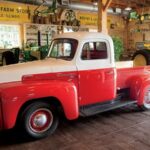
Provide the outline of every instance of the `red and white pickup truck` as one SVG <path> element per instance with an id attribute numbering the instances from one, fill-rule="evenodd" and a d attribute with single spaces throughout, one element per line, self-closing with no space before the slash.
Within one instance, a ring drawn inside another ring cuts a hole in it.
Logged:
<path id="1" fill-rule="evenodd" d="M 135 103 L 142 108 L 146 109 L 150 109 L 150 67 L 146 66 L 142 67 L 138 67 L 116 68 L 114 57 L 114 48 L 112 39 L 107 35 L 100 33 L 82 33 L 79 32 L 75 33 L 67 33 L 56 36 L 53 40 L 51 44 L 49 53 L 46 59 L 37 61 L 0 67 L 0 129 L 8 129 L 12 128 L 19 123 L 27 134 L 35 138 L 41 138 L 53 133 L 58 126 L 59 118 L 59 113 L 64 113 L 65 117 L 70 120 L 76 119 L 80 116 L 88 116 L 113 109 L 121 107 L 126 105 Z"/>

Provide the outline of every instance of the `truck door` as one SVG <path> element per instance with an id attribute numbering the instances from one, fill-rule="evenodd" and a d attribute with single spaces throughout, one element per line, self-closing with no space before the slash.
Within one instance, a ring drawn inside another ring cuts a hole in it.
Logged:
<path id="1" fill-rule="evenodd" d="M 89 41 L 82 43 L 80 55 L 79 62 L 78 60 L 77 66 L 79 74 L 79 101 L 80 105 L 84 105 L 93 104 L 106 101 L 111 100 L 116 97 L 116 73 L 114 67 L 114 61 L 110 47 L 108 41 L 102 40 L 97 40 L 97 42 L 93 41 Z"/>

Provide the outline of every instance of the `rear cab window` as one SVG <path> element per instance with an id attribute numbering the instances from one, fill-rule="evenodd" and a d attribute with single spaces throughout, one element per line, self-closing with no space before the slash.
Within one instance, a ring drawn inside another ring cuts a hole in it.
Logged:
<path id="1" fill-rule="evenodd" d="M 100 41 L 96 42 L 86 42 L 83 46 L 81 54 L 81 59 L 83 60 L 87 60 L 102 59 L 107 59 L 108 57 L 108 53 L 107 46 L 106 42 Z"/>

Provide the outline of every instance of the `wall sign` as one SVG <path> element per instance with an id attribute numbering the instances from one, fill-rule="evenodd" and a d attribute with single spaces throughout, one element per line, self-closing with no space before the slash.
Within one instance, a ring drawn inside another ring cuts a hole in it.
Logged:
<path id="1" fill-rule="evenodd" d="M 29 10 L 28 6 L 22 5 L 15 3 L 2 3 L 4 2 L 0 3 L 0 21 L 10 21 L 25 22 L 30 22 L 30 18 L 28 14 L 29 14 Z"/>
<path id="2" fill-rule="evenodd" d="M 27 23 L 31 22 L 31 17 L 32 19 L 31 15 L 33 15 L 33 13 L 37 6 L 31 5 L 27 5 L 18 3 L 8 2 L 1 2 L 0 5 L 0 21 L 11 21 L 15 22 L 22 23 L 26 22 Z"/>
<path id="3" fill-rule="evenodd" d="M 95 13 L 96 14 L 92 13 L 94 14 L 90 13 L 79 12 L 78 14 L 77 12 L 77 19 L 80 20 L 80 24 L 82 25 L 86 25 L 97 26 L 98 15 Z"/>

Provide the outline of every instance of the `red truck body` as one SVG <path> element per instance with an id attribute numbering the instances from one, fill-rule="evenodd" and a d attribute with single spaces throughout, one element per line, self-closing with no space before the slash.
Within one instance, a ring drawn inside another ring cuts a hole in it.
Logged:
<path id="1" fill-rule="evenodd" d="M 80 96 L 82 95 L 77 95 L 77 91 L 79 91 L 78 86 L 79 81 L 78 72 L 70 72 L 66 73 L 60 72 L 62 73 L 54 73 L 38 75 L 34 75 L 31 77 L 23 77 L 23 78 L 22 82 L 5 83 L 1 85 L 4 89 L 4 91 L 2 88 L 4 95 L 4 99 L 8 99 L 7 100 L 2 106 L 1 111 L 1 115 L 3 114 L 4 122 L 4 126 L 6 129 L 11 128 L 15 125 L 17 117 L 21 107 L 29 100 L 31 100 L 48 97 L 50 96 L 55 97 L 60 100 L 62 105 L 64 109 L 65 114 L 68 119 L 76 119 L 79 115 L 79 107 L 87 104 L 91 104 L 94 102 L 91 100 L 95 100 L 95 103 L 98 102 L 97 97 L 99 97 L 99 93 L 95 92 L 95 89 L 90 88 L 89 90 L 91 94 L 88 99 L 90 100 L 85 102 L 82 99 L 80 103 Z M 133 93 L 129 93 L 133 99 L 138 98 L 138 94 L 142 84 L 145 87 L 147 83 L 145 81 L 144 76 L 143 76 L 145 69 L 144 67 L 138 67 L 134 68 L 131 68 L 117 69 L 117 86 L 119 89 L 132 88 Z M 106 100 L 110 100 L 114 99 L 116 95 L 115 96 L 116 93 L 113 94 L 105 89 L 100 95 L 102 98 L 102 102 Z M 89 80 L 85 82 L 92 82 L 95 87 L 98 84 L 92 79 L 92 81 Z M 70 86 L 70 82 L 68 85 L 68 80 L 70 80 L 70 76 L 71 76 L 75 79 L 71 79 L 72 81 L 72 86 Z M 84 95 L 88 96 L 88 92 L 87 94 L 84 90 L 80 92 Z M 107 78 L 108 82 L 107 86 L 114 87 L 114 85 L 109 84 L 109 78 L 108 80 Z M 96 89 L 100 88 L 104 88 L 102 84 L 101 85 L 100 83 L 101 87 L 96 87 Z M 138 83 L 133 82 L 133 77 L 136 82 L 140 82 Z M 107 96 L 105 95 L 109 95 L 107 99 L 103 99 Z M 65 74 L 65 76 L 61 76 L 61 74 Z M 99 71 L 103 73 L 103 70 Z M 139 75 L 143 75 L 140 78 Z M 86 86 L 86 83 L 82 84 Z M 59 91 L 58 92 L 58 88 L 61 90 Z M 68 90 L 67 93 L 64 91 Z M 148 80 L 148 85 L 150 81 Z M 2 120 L 2 116 L 1 118 L 0 120 Z M 82 87 L 85 88 L 86 90 L 86 87 Z M 139 103 L 141 103 L 140 100 Z M 85 72 L 80 72 L 83 73 Z M 53 89 L 52 91 L 50 90 Z M 112 89 L 115 90 L 117 89 Z M 15 92 L 18 91 L 17 93 Z"/>
<path id="2" fill-rule="evenodd" d="M 60 106 L 65 114 L 66 118 L 70 120 L 78 118 L 80 116 L 88 116 L 94 114 L 123 106 L 129 103 L 120 103 L 113 106 L 113 102 L 118 102 L 118 100 L 125 99 L 128 101 L 136 103 L 140 106 L 144 106 L 149 109 L 149 105 L 150 101 L 149 99 L 150 77 L 150 67 L 146 66 L 144 67 L 126 68 L 122 68 L 116 69 L 114 64 L 113 53 L 113 47 L 111 39 L 105 35 L 101 34 L 96 34 L 98 36 L 103 37 L 110 45 L 110 52 L 106 62 L 104 59 L 100 60 L 103 64 L 100 68 L 98 68 L 99 64 L 94 63 L 99 60 L 92 60 L 92 65 L 90 60 L 84 61 L 82 65 L 78 64 L 81 63 L 75 61 L 79 59 L 75 56 L 73 65 L 69 66 L 68 67 L 69 61 L 60 61 L 56 59 L 46 60 L 35 62 L 26 63 L 26 64 L 11 65 L 7 67 L 2 67 L 1 72 L 3 76 L 2 77 L 4 82 L 0 84 L 0 129 L 6 129 L 13 128 L 21 114 L 32 123 L 27 126 L 28 123 L 25 123 L 25 127 L 27 131 L 31 136 L 36 138 L 43 137 L 42 132 L 46 132 L 50 127 L 47 122 L 48 117 L 45 119 L 46 116 L 51 116 L 52 120 L 55 119 L 53 115 L 52 117 L 53 108 L 50 114 L 47 108 L 43 108 L 36 105 L 37 109 L 30 114 L 35 106 L 36 101 L 40 105 L 44 102 L 51 105 L 54 107 Z M 58 70 L 56 71 L 50 71 L 45 67 L 45 63 L 52 67 L 51 61 L 55 64 L 54 62 L 59 62 L 56 68 L 54 66 L 53 70 Z M 18 74 L 14 80 L 13 74 L 13 70 L 15 74 L 17 74 L 17 70 L 21 70 L 22 67 L 26 68 L 27 65 L 30 72 L 29 74 L 25 68 L 25 72 L 21 71 L 19 75 Z M 39 63 L 42 67 L 41 70 L 37 72 L 31 74 L 32 66 L 35 71 Z M 10 77 L 12 71 L 12 80 L 8 82 L 6 81 L 7 79 L 6 73 L 10 72 Z M 91 36 L 96 35 L 91 33 L 85 34 L 84 32 L 83 36 Z M 56 37 L 56 39 L 62 38 L 66 39 L 66 35 L 62 35 L 60 37 Z M 71 37 L 77 36 L 78 38 L 78 33 L 74 33 Z M 60 67 L 58 68 L 59 65 L 63 67 L 64 65 L 65 71 Z M 122 93 L 126 96 L 119 97 Z M 43 68 L 49 71 L 43 72 Z M 82 47 L 79 43 L 78 49 Z M 148 100 L 144 101 L 146 95 Z M 17 77 L 21 77 L 21 80 L 18 80 Z M 87 43 L 88 37 L 87 40 L 82 43 Z M 25 114 L 30 117 L 26 118 Z M 98 38 L 93 39 L 98 41 Z M 67 35 L 68 37 L 72 34 Z"/>

